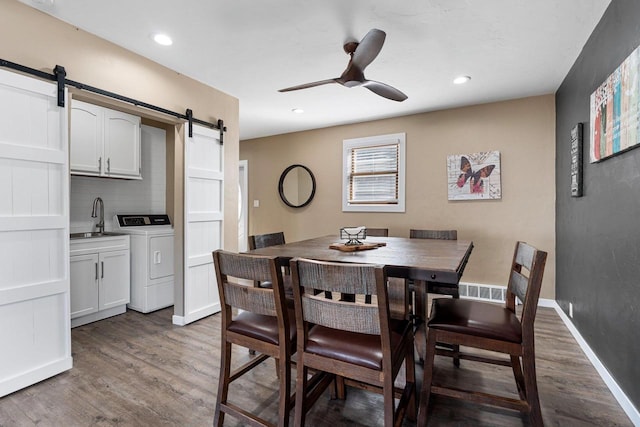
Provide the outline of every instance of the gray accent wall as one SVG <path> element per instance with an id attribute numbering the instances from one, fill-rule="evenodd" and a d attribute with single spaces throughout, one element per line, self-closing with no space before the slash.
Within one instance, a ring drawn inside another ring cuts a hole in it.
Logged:
<path id="1" fill-rule="evenodd" d="M 640 407 L 640 146 L 594 164 L 589 163 L 590 127 L 590 95 L 640 43 L 640 0 L 613 0 L 556 94 L 556 249 L 557 253 L 556 292 L 557 301 L 565 313 L 569 314 L 569 303 L 573 304 L 573 322 L 580 333 L 635 406 Z M 572 198 L 570 188 L 570 130 L 578 123 L 583 123 L 584 135 L 583 158 L 583 197 Z"/>

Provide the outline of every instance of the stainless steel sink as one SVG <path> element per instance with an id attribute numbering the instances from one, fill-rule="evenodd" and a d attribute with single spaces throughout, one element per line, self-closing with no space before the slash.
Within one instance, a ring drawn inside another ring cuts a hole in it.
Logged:
<path id="1" fill-rule="evenodd" d="M 125 234 L 123 233 L 109 232 L 81 232 L 79 233 L 71 233 L 70 235 L 70 239 L 76 239 L 93 238 L 113 236 L 121 236 Z"/>

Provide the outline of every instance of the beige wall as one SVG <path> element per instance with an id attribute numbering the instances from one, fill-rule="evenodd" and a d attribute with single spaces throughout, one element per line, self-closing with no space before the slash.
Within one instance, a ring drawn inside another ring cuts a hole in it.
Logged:
<path id="1" fill-rule="evenodd" d="M 0 0 L 0 58 L 50 73 L 53 67 L 58 64 L 65 67 L 68 79 L 80 82 L 177 112 L 185 112 L 187 108 L 192 109 L 196 118 L 212 122 L 223 119 L 227 128 L 224 144 L 225 182 L 224 247 L 230 250 L 237 250 L 237 203 L 239 126 L 238 122 L 239 106 L 237 99 L 85 32 L 55 19 L 15 0 Z M 175 119 L 126 104 L 121 104 L 80 91 L 75 91 L 74 97 L 100 102 L 151 119 L 170 124 L 167 149 L 168 160 L 174 167 L 168 170 L 168 176 L 174 176 L 173 187 L 168 185 L 167 209 L 174 222 L 176 230 L 176 259 L 178 267 L 182 267 L 183 157 L 183 126 L 176 124 Z M 176 274 L 177 294 L 176 314 L 182 315 L 181 297 L 182 273 Z"/>
<path id="2" fill-rule="evenodd" d="M 337 232 L 342 225 L 366 225 L 372 227 L 388 227 L 391 235 L 408 237 L 410 228 L 457 228 L 459 238 L 473 240 L 475 247 L 462 281 L 493 285 L 506 285 L 508 271 L 516 240 L 523 240 L 549 252 L 541 297 L 553 299 L 555 294 L 555 108 L 553 95 L 542 96 L 435 112 L 244 141 L 240 142 L 240 160 L 248 160 L 249 180 L 249 235 L 284 230 L 288 242 Z M 342 140 L 347 138 L 406 132 L 407 156 L 406 213 L 345 213 L 341 212 Z M 480 152 L 498 149 L 501 154 L 502 200 L 490 201 L 447 201 L 446 155 Z M 289 165 L 295 163 L 306 165 L 313 171 L 317 181 L 317 192 L 312 204 L 300 209 L 289 208 L 279 200 L 277 188 L 280 173 Z M 252 200 L 260 200 L 260 207 L 254 209 Z"/>

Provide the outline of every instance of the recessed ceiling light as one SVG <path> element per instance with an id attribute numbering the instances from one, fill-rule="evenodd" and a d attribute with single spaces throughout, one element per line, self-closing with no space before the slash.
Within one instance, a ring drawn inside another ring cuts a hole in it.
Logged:
<path id="1" fill-rule="evenodd" d="M 304 113 L 304 110 L 300 108 L 294 108 L 291 110 L 293 113 L 300 114 Z"/>
<path id="2" fill-rule="evenodd" d="M 172 45 L 173 41 L 172 40 L 168 35 L 158 33 L 160 34 L 155 34 L 153 37 L 154 41 L 159 44 L 164 46 L 168 46 Z"/>
<path id="3" fill-rule="evenodd" d="M 453 81 L 454 84 L 463 84 L 471 80 L 471 77 L 469 76 L 460 76 L 456 78 Z"/>

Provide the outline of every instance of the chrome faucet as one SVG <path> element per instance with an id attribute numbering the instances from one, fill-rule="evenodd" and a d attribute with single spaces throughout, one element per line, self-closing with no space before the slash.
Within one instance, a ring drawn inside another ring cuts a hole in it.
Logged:
<path id="1" fill-rule="evenodd" d="M 103 233 L 104 231 L 104 206 L 103 201 L 100 197 L 96 197 L 93 203 L 93 207 L 91 217 L 95 219 L 98 215 L 97 214 L 98 206 L 99 204 L 100 212 L 99 222 L 96 225 L 98 232 Z"/>

